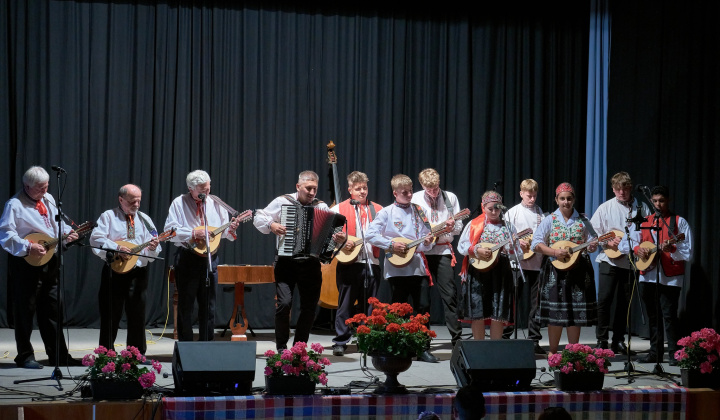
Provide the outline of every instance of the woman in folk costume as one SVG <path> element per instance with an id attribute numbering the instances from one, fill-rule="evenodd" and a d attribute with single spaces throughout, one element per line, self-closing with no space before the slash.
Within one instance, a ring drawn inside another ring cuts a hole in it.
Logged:
<path id="1" fill-rule="evenodd" d="M 570 255 L 567 249 L 553 248 L 554 244 L 560 241 L 568 241 L 579 245 L 590 242 L 586 249 L 593 253 L 597 247 L 596 239 L 588 231 L 589 222 L 574 209 L 575 193 L 571 184 L 564 182 L 557 187 L 555 200 L 559 208 L 543 220 L 534 233 L 531 249 L 546 256 L 540 272 L 540 302 L 538 314 L 541 325 L 548 325 L 549 355 L 557 353 L 563 327 L 567 328 L 568 342 L 572 344 L 578 343 L 582 326 L 594 325 L 597 320 L 597 304 L 593 268 L 587 254 L 583 251 L 577 258 L 576 263 L 566 270 L 557 270 L 552 262 L 558 259 L 563 260 Z"/>
<path id="2" fill-rule="evenodd" d="M 497 205 L 502 205 L 502 198 L 496 191 L 488 191 L 483 194 L 482 201 L 483 213 L 474 219 L 464 228 L 458 244 L 458 253 L 465 255 L 461 273 L 462 282 L 461 289 L 461 301 L 459 307 L 459 316 L 466 321 L 470 321 L 474 339 L 484 339 L 486 323 L 490 325 L 490 339 L 501 339 L 504 326 L 514 323 L 513 304 L 514 292 L 513 275 L 511 271 L 508 253 L 517 252 L 522 253 L 521 249 L 513 250 L 511 241 L 501 249 L 497 256 L 497 261 L 490 269 L 481 271 L 472 265 L 476 261 L 491 261 L 493 253 L 486 244 L 498 244 L 509 239 L 511 234 L 515 234 L 514 228 L 504 226 L 501 216 L 501 210 Z"/>

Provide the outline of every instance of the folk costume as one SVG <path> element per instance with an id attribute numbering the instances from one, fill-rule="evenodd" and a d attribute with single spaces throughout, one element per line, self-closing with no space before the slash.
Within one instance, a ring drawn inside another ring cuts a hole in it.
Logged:
<path id="1" fill-rule="evenodd" d="M 352 337 L 352 329 L 345 324 L 345 320 L 351 317 L 356 313 L 355 302 L 359 302 L 359 307 L 363 308 L 368 298 L 377 296 L 380 284 L 381 274 L 379 263 L 380 250 L 366 241 L 363 245 L 365 249 L 359 252 L 356 262 L 349 264 L 336 264 L 336 282 L 338 289 L 338 306 L 335 318 L 335 327 L 336 335 L 333 339 L 333 346 L 342 346 L 344 352 L 345 347 Z M 345 216 L 347 221 L 346 233 L 361 240 L 362 236 L 361 230 L 366 233 L 370 223 L 382 208 L 379 204 L 370 201 L 370 205 L 362 204 L 357 206 L 359 211 L 356 211 L 356 206 L 350 204 L 349 198 L 330 209 Z M 373 307 L 367 304 L 367 315 L 371 315 Z M 365 256 L 368 256 L 370 272 L 366 273 L 368 266 Z M 368 280 L 367 288 L 365 288 L 366 275 Z"/>
<path id="2" fill-rule="evenodd" d="M 488 222 L 484 212 L 470 222 L 463 231 L 458 244 L 458 252 L 464 256 L 461 273 L 461 298 L 458 312 L 461 319 L 468 321 L 485 319 L 487 325 L 491 320 L 500 321 L 506 324 L 512 324 L 514 320 L 513 308 L 514 290 L 513 277 L 508 254 L 514 252 L 521 252 L 519 248 L 513 249 L 510 242 L 501 249 L 497 256 L 498 260 L 495 266 L 488 271 L 482 273 L 471 264 L 470 259 L 475 258 L 474 251 L 476 245 L 482 243 L 497 244 L 508 239 L 515 233 L 510 225 L 510 230 L 500 221 L 496 223 Z M 483 199 L 483 205 L 492 201 L 501 202 L 499 194 L 492 194 Z"/>
<path id="3" fill-rule="evenodd" d="M 672 244 L 669 252 L 658 249 L 654 257 L 653 264 L 646 270 L 640 272 L 640 296 L 647 309 L 649 331 L 650 335 L 650 349 L 645 358 L 646 362 L 658 361 L 658 348 L 661 356 L 664 351 L 665 336 L 667 338 L 668 360 L 674 365 L 674 354 L 679 349 L 677 342 L 680 338 L 678 314 L 678 308 L 681 291 L 684 284 L 687 263 L 691 261 L 693 252 L 692 241 L 692 233 L 688 223 L 684 218 L 673 214 L 669 214 L 663 217 L 665 223 L 656 219 L 657 215 L 648 216 L 648 221 L 641 224 L 640 231 L 636 230 L 634 224 L 630 231 L 633 249 L 637 253 L 639 245 L 646 242 L 661 246 L 663 242 L 672 238 L 678 238 L 679 234 L 684 234 L 684 239 Z M 627 241 L 623 241 L 618 248 L 625 252 L 629 249 Z M 657 224 L 661 229 L 658 234 L 655 230 L 649 229 Z M 659 306 L 661 319 L 658 315 L 657 306 Z"/>
<path id="4" fill-rule="evenodd" d="M 594 325 L 597 320 L 597 308 L 593 268 L 587 255 L 579 255 L 574 267 L 566 271 L 557 270 L 552 263 L 555 259 L 551 257 L 545 257 L 541 268 L 539 288 L 540 292 L 540 300 L 538 314 L 538 321 L 544 326 L 548 325 L 561 326 L 581 326 Z M 578 244 L 585 243 L 593 239 L 588 230 L 586 224 L 580 217 L 579 213 L 573 209 L 573 214 L 566 222 L 559 208 L 541 222 L 534 234 L 531 249 L 535 250 L 536 246 L 541 243 L 549 247 L 560 241 L 568 241 Z"/>

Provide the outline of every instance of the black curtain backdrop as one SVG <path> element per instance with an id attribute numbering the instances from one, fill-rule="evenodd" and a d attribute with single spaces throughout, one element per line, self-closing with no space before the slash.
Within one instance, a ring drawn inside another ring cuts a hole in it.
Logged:
<path id="1" fill-rule="evenodd" d="M 463 207 L 477 208 L 482 193 L 500 179 L 508 206 L 518 202 L 519 181 L 531 176 L 540 182 L 540 205 L 552 211 L 554 186 L 568 180 L 578 188 L 578 203 L 584 203 L 585 143 L 589 5 L 584 2 L 493 2 L 433 9 L 366 8 L 332 5 L 301 6 L 279 2 L 132 2 L 7 0 L 0 10 L 6 29 L 0 31 L 0 134 L 2 141 L 0 197 L 8 198 L 20 188 L 22 173 L 32 164 L 62 166 L 68 171 L 63 198 L 65 212 L 76 221 L 95 220 L 102 211 L 117 205 L 117 188 L 131 181 L 143 188 L 142 208 L 162 227 L 172 198 L 186 191 L 186 173 L 202 167 L 212 175 L 212 191 L 238 210 L 263 208 L 278 194 L 293 192 L 298 172 L 309 168 L 321 174 L 320 199 L 329 199 L 325 144 L 335 141 L 341 178 L 354 169 L 368 173 L 372 198 L 383 204 L 391 203 L 390 177 L 404 172 L 416 180 L 418 171 L 431 166 L 441 173 L 443 187 L 457 194 Z M 65 300 L 68 325 L 98 327 L 97 299 L 102 261 L 85 248 L 74 248 L 65 253 Z M 219 253 L 223 264 L 271 264 L 275 239 L 243 224 L 237 242 L 224 242 Z M 169 316 L 169 289 L 163 270 L 175 251 L 161 255 L 169 260 L 152 264 L 148 306 L 148 325 L 162 325 Z M 247 297 L 247 309 L 254 327 L 272 327 L 274 286 L 258 284 Z M 0 326 L 7 327 L 7 258 L 0 259 Z M 218 321 L 223 322 L 232 311 L 232 293 L 224 293 L 218 299 Z M 56 195 L 56 179 L 51 178 L 50 193 Z"/>
<path id="2" fill-rule="evenodd" d="M 720 43 L 716 23 L 720 10 L 717 2 L 700 0 L 688 2 L 664 1 L 612 2 L 612 49 L 608 130 L 608 176 L 620 170 L 629 171 L 635 184 L 666 185 L 670 188 L 672 210 L 688 220 L 694 236 L 694 261 L 689 268 L 690 280 L 686 284 L 680 304 L 683 334 L 705 327 L 720 328 L 719 246 L 713 232 L 720 228 L 716 213 L 720 200 L 714 192 L 718 182 L 717 163 L 720 159 L 719 131 L 720 101 L 719 63 Z M 637 325 L 641 316 L 637 312 L 634 317 Z"/>

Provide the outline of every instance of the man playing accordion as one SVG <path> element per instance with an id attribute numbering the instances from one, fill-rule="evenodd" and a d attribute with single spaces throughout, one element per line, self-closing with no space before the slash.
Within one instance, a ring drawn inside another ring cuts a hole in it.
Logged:
<path id="1" fill-rule="evenodd" d="M 299 256 L 285 255 L 281 248 L 275 259 L 274 270 L 276 290 L 276 304 L 275 321 L 276 349 L 280 351 L 287 348 L 290 332 L 290 313 L 294 288 L 297 286 L 300 294 L 300 310 L 293 343 L 308 341 L 310 332 L 315 316 L 315 310 L 320 297 L 322 278 L 321 264 L 318 256 L 306 253 Z M 283 206 L 289 205 L 300 206 L 312 206 L 319 210 L 330 211 L 327 205 L 316 198 L 319 177 L 314 171 L 300 172 L 296 186 L 297 193 L 283 195 L 276 198 L 265 208 L 257 211 L 254 220 L 254 226 L 264 234 L 274 233 L 277 237 L 277 246 L 282 247 L 290 230 L 282 222 Z M 345 242 L 346 234 L 340 231 L 332 235 L 332 240 L 337 243 Z"/>

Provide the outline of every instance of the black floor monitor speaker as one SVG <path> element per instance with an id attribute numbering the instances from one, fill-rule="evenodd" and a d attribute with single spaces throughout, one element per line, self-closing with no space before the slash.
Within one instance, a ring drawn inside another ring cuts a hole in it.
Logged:
<path id="1" fill-rule="evenodd" d="M 534 344 L 532 340 L 466 340 L 458 341 L 453 350 L 450 363 L 452 372 L 459 388 L 471 384 L 485 391 L 516 391 L 529 390 L 531 381 L 536 377 L 536 366 L 534 352 Z"/>
<path id="2" fill-rule="evenodd" d="M 256 343 L 244 341 L 216 342 L 178 342 L 175 345 L 173 354 L 172 367 L 176 395 L 193 396 L 224 395 L 247 395 L 251 393 L 253 381 L 255 377 L 256 353 Z"/>

